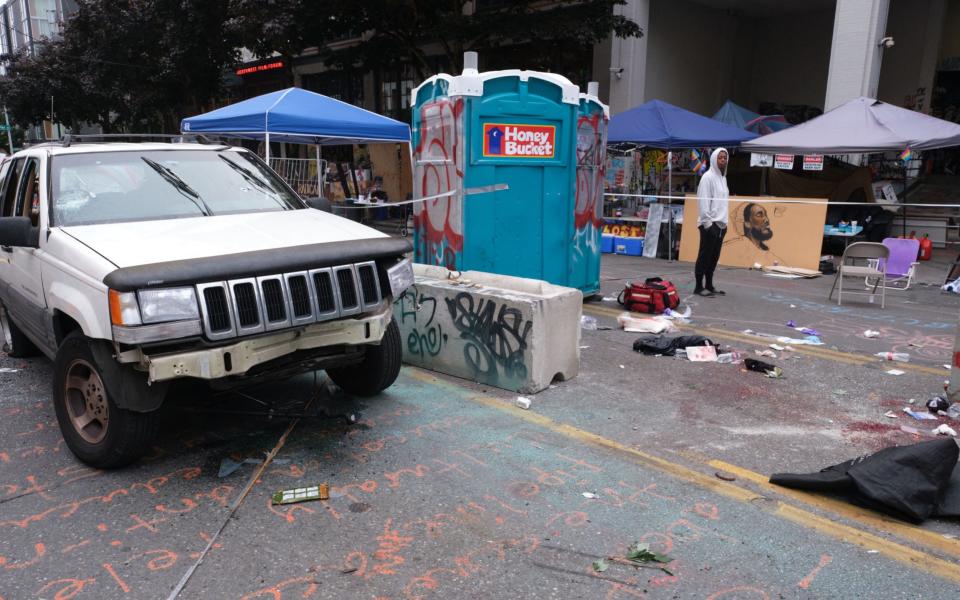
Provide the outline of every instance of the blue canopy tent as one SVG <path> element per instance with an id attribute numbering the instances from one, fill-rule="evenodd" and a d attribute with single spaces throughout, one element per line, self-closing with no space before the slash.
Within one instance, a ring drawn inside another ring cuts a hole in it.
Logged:
<path id="1" fill-rule="evenodd" d="M 265 140 L 265 160 L 270 164 L 270 142 L 274 141 L 317 145 L 317 193 L 320 194 L 322 173 L 320 146 L 375 142 L 410 142 L 410 125 L 326 96 L 295 87 L 262 95 L 202 114 L 182 119 L 181 132 L 194 134 L 205 133 L 245 139 Z"/>
<path id="2" fill-rule="evenodd" d="M 736 104 L 729 99 L 711 118 L 760 135 L 764 135 L 785 129 L 791 126 L 782 115 L 761 115 Z"/>
<path id="3" fill-rule="evenodd" d="M 245 139 L 266 140 L 266 157 L 269 162 L 269 142 L 274 141 L 318 145 L 331 145 L 376 142 L 410 142 L 409 125 L 326 96 L 298 88 L 293 87 L 251 98 L 204 114 L 182 119 L 181 128 L 182 133 L 209 133 Z"/>
<path id="4" fill-rule="evenodd" d="M 708 147 L 738 147 L 742 142 L 758 137 L 754 133 L 714 120 L 658 100 L 653 100 L 611 117 L 608 129 L 608 143 L 627 143 L 667 150 Z M 673 210 L 669 209 L 669 235 L 668 259 L 672 260 L 673 244 Z M 668 172 L 668 196 L 672 195 L 672 167 Z M 668 205 L 672 203 L 672 198 L 668 198 Z M 644 255 L 648 256 L 646 247 Z"/>
<path id="5" fill-rule="evenodd" d="M 658 100 L 652 100 L 646 103 L 611 117 L 608 130 L 608 143 L 634 143 L 638 145 L 668 150 L 705 147 L 738 147 L 742 142 L 758 137 L 754 133 L 714 120 Z"/>

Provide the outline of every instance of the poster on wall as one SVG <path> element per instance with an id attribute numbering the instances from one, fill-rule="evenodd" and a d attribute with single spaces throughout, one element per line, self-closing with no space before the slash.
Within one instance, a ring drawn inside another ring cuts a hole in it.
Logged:
<path id="1" fill-rule="evenodd" d="M 761 197 L 731 197 L 728 208 L 728 228 L 718 264 L 726 266 L 750 267 L 757 263 L 764 266 L 776 265 L 818 270 L 823 236 L 823 228 L 826 216 L 826 201 L 814 199 L 796 199 Z M 684 227 L 681 234 L 680 261 L 696 262 L 699 243 L 699 229 Z M 698 211 L 696 197 L 688 196 L 683 210 L 686 222 L 696 222 Z M 777 200 L 811 200 L 821 204 L 778 203 Z"/>
<path id="2" fill-rule="evenodd" d="M 774 162 L 774 158 L 772 154 L 758 153 L 751 153 L 750 158 L 750 167 L 772 167 Z"/>
<path id="3" fill-rule="evenodd" d="M 660 232 L 660 226 L 663 219 L 663 215 L 664 205 L 658 203 L 650 204 L 649 216 L 647 222 L 646 233 L 644 241 L 643 256 L 650 258 L 656 258 Z"/>
<path id="4" fill-rule="evenodd" d="M 774 158 L 774 168 L 778 169 L 789 170 L 793 170 L 794 160 L 794 155 L 786 154 L 776 154 Z"/>
<path id="5" fill-rule="evenodd" d="M 824 155 L 805 155 L 803 158 L 803 171 L 823 171 Z"/>

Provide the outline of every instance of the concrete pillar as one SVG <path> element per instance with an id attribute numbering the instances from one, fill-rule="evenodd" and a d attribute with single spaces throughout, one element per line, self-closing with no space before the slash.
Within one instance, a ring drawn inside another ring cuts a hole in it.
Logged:
<path id="1" fill-rule="evenodd" d="M 925 39 L 919 74 L 919 83 L 918 96 L 923 89 L 922 98 L 918 98 L 915 110 L 929 114 L 936 72 L 938 64 L 940 47 L 944 31 L 944 23 L 946 15 L 946 0 L 931 0 L 926 20 Z M 950 33 L 955 36 L 955 31 Z"/>
<path id="2" fill-rule="evenodd" d="M 645 89 L 647 54 L 647 41 L 649 34 L 649 20 L 651 0 L 627 0 L 627 4 L 614 8 L 617 12 L 633 20 L 643 30 L 643 36 L 639 38 L 613 38 L 611 48 L 609 95 L 610 114 L 614 115 L 645 102 Z"/>
<path id="3" fill-rule="evenodd" d="M 860 96 L 876 97 L 883 51 L 878 45 L 885 34 L 890 0 L 837 0 L 824 110 L 829 110 L 847 101 Z"/>

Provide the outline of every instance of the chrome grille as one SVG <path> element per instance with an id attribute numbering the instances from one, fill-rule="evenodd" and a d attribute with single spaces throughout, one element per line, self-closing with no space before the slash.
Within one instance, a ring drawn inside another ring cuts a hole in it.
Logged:
<path id="1" fill-rule="evenodd" d="M 355 266 L 359 281 L 359 285 L 361 296 L 361 301 L 364 309 L 374 306 L 380 302 L 380 288 L 376 265 L 373 261 L 368 263 L 360 263 Z"/>
<path id="2" fill-rule="evenodd" d="M 293 318 L 302 318 L 312 316 L 311 299 L 307 277 L 304 275 L 294 275 L 287 278 L 287 283 L 291 300 Z"/>
<path id="3" fill-rule="evenodd" d="M 353 265 L 333 267 L 336 286 L 336 291 L 339 297 L 340 311 L 340 315 L 350 315 L 360 313 L 361 309 L 356 281 L 355 271 Z"/>
<path id="4" fill-rule="evenodd" d="M 377 268 L 374 261 L 298 272 L 201 284 L 197 286 L 205 334 L 210 339 L 216 340 L 302 325 L 357 314 L 375 308 L 382 300 Z"/>
<path id="5" fill-rule="evenodd" d="M 260 319 L 256 294 L 254 286 L 251 282 L 245 282 L 234 285 L 233 288 L 237 311 L 237 319 L 238 325 L 242 328 L 250 328 L 260 325 Z"/>
<path id="6" fill-rule="evenodd" d="M 229 307 L 226 295 L 226 290 L 221 287 L 212 287 L 204 289 L 204 300 L 207 308 L 208 316 L 207 318 L 210 331 L 218 333 L 228 331 L 232 328 L 231 323 Z"/>
<path id="7" fill-rule="evenodd" d="M 286 311 L 286 305 L 281 282 L 279 279 L 269 279 L 261 282 L 261 288 L 266 316 L 266 321 L 269 323 L 277 322 L 286 320 L 287 316 Z"/>

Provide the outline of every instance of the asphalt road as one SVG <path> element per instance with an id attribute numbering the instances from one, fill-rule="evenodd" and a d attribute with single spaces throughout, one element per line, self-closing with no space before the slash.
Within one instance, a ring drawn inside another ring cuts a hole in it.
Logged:
<path id="1" fill-rule="evenodd" d="M 826 300 L 826 281 L 782 281 L 746 271 L 724 271 L 717 277 L 729 295 L 713 300 L 690 299 L 696 329 L 748 353 L 770 342 L 741 332 L 745 330 L 783 334 L 788 319 L 820 330 L 827 345 L 777 357 L 787 377 L 774 380 L 730 366 L 640 356 L 630 349 L 635 335 L 615 330 L 583 332 L 581 375 L 534 396 L 530 411 L 513 406 L 514 394 L 406 367 L 396 385 L 378 399 L 362 402 L 336 394 L 313 376 L 215 398 L 200 390 L 182 390 L 167 410 L 164 434 L 152 455 L 127 469 L 102 473 L 82 467 L 63 446 L 49 402 L 50 362 L 0 358 L 0 366 L 20 370 L 0 376 L 0 598 L 166 598 L 179 589 L 179 598 L 785 598 L 944 598 L 956 595 L 960 581 L 960 523 L 933 520 L 917 528 L 832 499 L 778 489 L 765 481 L 775 471 L 813 471 L 877 448 L 919 440 L 899 427 L 918 423 L 882 415 L 941 391 L 952 346 L 958 303 L 926 287 L 891 299 L 886 309 L 858 303 L 839 313 Z M 612 294 L 628 279 L 664 273 L 688 291 L 688 265 L 607 256 L 604 265 L 604 293 Z M 272 507 L 270 497 L 277 490 L 323 482 L 330 484 L 331 500 Z M 637 540 L 672 558 L 668 564 L 631 565 L 622 557 Z M 872 352 L 906 348 L 913 355 L 902 376 L 891 376 Z M 600 301 L 585 308 L 603 324 L 614 324 L 616 303 Z M 234 413 L 263 410 L 262 402 L 310 416 L 291 418 Z M 252 460 L 225 477 L 217 476 L 225 460 Z M 878 340 L 861 336 L 867 327 L 882 331 Z M 603 573 L 591 567 L 601 557 L 610 565 Z"/>

